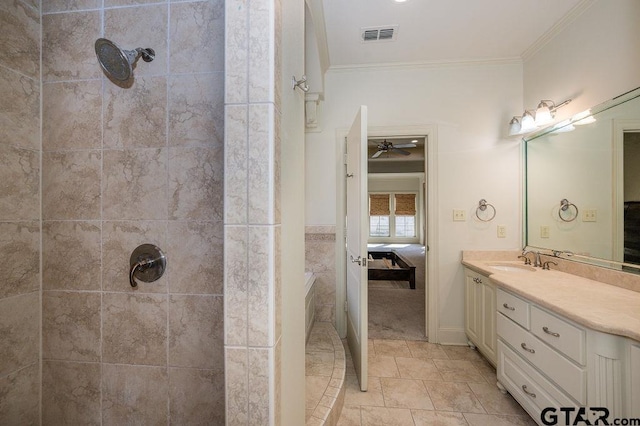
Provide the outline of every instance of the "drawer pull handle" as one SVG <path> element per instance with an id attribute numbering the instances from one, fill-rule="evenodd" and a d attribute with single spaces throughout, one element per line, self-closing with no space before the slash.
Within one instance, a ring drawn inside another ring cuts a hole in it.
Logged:
<path id="1" fill-rule="evenodd" d="M 522 385 L 522 390 L 529 396 L 533 398 L 536 398 L 536 394 L 528 391 L 526 385 Z"/>
<path id="2" fill-rule="evenodd" d="M 512 307 L 507 304 L 508 303 L 503 303 L 503 307 L 509 310 L 514 311 L 515 311 L 515 307 Z"/>
<path id="3" fill-rule="evenodd" d="M 474 279 L 473 277 L 473 281 L 478 284 L 481 284 L 482 282 L 483 281 L 479 278 L 475 277 Z"/>
<path id="4" fill-rule="evenodd" d="M 550 331 L 548 327 L 545 326 L 542 328 L 545 333 L 555 337 L 560 337 L 560 334 L 555 332 Z"/>
<path id="5" fill-rule="evenodd" d="M 526 343 L 521 343 L 521 345 L 522 349 L 523 349 L 533 354 L 535 353 L 535 350 L 527 347 Z"/>

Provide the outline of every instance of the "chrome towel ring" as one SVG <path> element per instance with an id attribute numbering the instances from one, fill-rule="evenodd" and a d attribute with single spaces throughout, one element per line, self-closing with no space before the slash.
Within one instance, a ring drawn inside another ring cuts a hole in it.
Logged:
<path id="1" fill-rule="evenodd" d="M 478 206 L 476 210 L 476 216 L 479 220 L 484 222 L 488 222 L 494 219 L 496 215 L 496 211 L 495 207 L 491 204 L 487 203 L 485 199 L 481 199 L 478 204 Z M 480 216 L 480 212 L 485 212 L 489 206 L 492 210 L 492 213 L 490 217 L 485 219 L 481 218 Z"/>
<path id="2" fill-rule="evenodd" d="M 576 205 L 570 202 L 566 199 L 562 199 L 560 202 L 560 207 L 558 211 L 558 215 L 561 220 L 565 222 L 572 222 L 578 217 L 579 211 Z M 562 216 L 562 212 L 568 212 L 572 206 L 575 210 L 575 214 L 567 219 L 566 219 Z"/>

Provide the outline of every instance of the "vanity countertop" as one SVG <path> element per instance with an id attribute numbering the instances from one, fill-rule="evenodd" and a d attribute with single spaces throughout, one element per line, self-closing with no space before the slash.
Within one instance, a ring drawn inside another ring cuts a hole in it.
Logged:
<path id="1" fill-rule="evenodd" d="M 511 265 L 515 268 L 524 268 L 523 262 L 498 261 L 463 260 L 462 263 L 469 268 L 490 278 L 496 285 L 585 326 L 595 330 L 627 337 L 640 341 L 640 293 L 563 272 L 538 268 L 528 268 L 535 271 L 501 271 L 495 267 Z"/>

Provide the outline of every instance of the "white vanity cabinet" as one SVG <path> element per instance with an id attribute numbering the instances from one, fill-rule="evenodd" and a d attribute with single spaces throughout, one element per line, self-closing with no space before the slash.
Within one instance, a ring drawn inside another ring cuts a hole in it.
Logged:
<path id="1" fill-rule="evenodd" d="M 564 416 L 559 409 L 563 407 L 586 407 L 586 416 L 593 415 L 589 407 L 606 407 L 610 412 L 609 420 L 626 417 L 637 417 L 640 404 L 640 344 L 630 339 L 589 329 L 526 299 L 498 288 L 497 293 L 497 374 L 498 380 L 539 424 L 543 424 L 540 415 L 546 407 L 555 407 Z"/>
<path id="2" fill-rule="evenodd" d="M 477 348 L 495 367 L 496 363 L 497 345 L 496 328 L 496 286 L 491 282 L 487 276 L 478 273 L 465 267 L 465 332 L 471 344 Z"/>

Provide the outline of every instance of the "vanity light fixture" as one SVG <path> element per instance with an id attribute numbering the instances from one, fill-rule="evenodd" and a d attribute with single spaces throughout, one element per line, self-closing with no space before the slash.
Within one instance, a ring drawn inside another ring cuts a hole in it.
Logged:
<path id="1" fill-rule="evenodd" d="M 509 123 L 509 134 L 510 136 L 523 134 L 537 130 L 541 126 L 548 124 L 553 121 L 554 116 L 557 109 L 568 104 L 572 100 L 570 99 L 558 104 L 551 100 L 541 100 L 538 105 L 535 111 L 525 110 L 522 116 L 514 116 Z"/>

